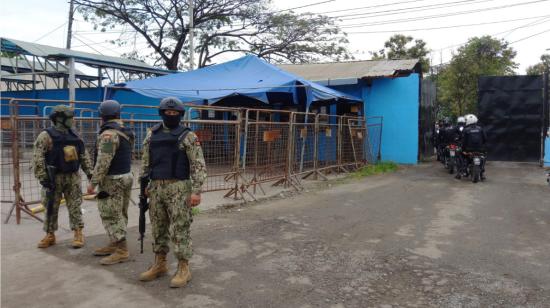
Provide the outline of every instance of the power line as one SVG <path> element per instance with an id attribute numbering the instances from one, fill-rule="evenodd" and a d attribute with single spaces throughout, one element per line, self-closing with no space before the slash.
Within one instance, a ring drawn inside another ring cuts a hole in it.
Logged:
<path id="1" fill-rule="evenodd" d="M 550 29 L 546 29 L 548 30 L 545 30 L 541 32 L 525 37 L 509 43 L 509 44 L 513 44 L 521 41 L 526 40 L 535 36 L 537 36 L 543 34 L 547 32 L 550 32 Z"/>
<path id="2" fill-rule="evenodd" d="M 399 14 L 411 13 L 415 12 L 431 10 L 458 6 L 476 4 L 485 2 L 496 1 L 494 0 L 461 0 L 463 1 L 458 1 L 442 3 L 420 6 L 411 7 L 379 11 L 363 13 L 349 14 L 347 15 L 333 16 L 330 18 L 352 17 L 350 18 L 344 18 L 341 20 L 348 20 L 361 19 L 365 17 L 353 17 L 358 16 L 373 15 L 369 17 L 385 16 Z M 384 14 L 377 14 L 382 13 Z"/>
<path id="3" fill-rule="evenodd" d="M 102 53 L 96 49 L 90 46 L 91 45 L 87 43 L 80 39 L 79 36 L 78 36 L 73 33 L 73 38 L 74 38 L 84 44 L 89 48 L 93 50 L 101 55 L 105 55 Z"/>
<path id="4" fill-rule="evenodd" d="M 349 11 L 353 11 L 365 9 L 381 7 L 396 5 L 411 3 L 416 2 L 422 2 L 427 0 L 410 0 L 412 1 L 408 1 L 396 2 L 384 4 L 369 6 L 352 8 L 348 9 L 335 10 L 331 11 L 322 12 L 314 13 L 317 14 L 328 14 L 340 12 Z"/>
<path id="5" fill-rule="evenodd" d="M 538 16 L 523 18 L 497 21 L 480 23 L 468 24 L 456 25 L 436 27 L 427 28 L 407 29 L 394 30 L 372 31 L 367 31 L 347 32 L 347 34 L 367 34 L 384 33 L 407 32 L 423 31 L 432 30 L 437 30 L 455 28 L 475 26 L 494 24 L 505 23 L 532 19 L 544 17 L 550 17 L 550 15 L 544 15 L 542 16 Z"/>
<path id="6" fill-rule="evenodd" d="M 491 7 L 472 10 L 463 11 L 448 13 L 409 18 L 398 19 L 383 21 L 367 23 L 355 24 L 341 25 L 340 28 L 352 28 L 359 27 L 374 26 L 390 24 L 424 20 L 441 18 L 445 17 L 462 15 L 482 12 L 485 11 L 496 10 L 525 5 L 550 1 L 548 0 L 540 0 L 536 1 L 531 1 L 529 2 L 512 4 L 508 5 Z"/>
<path id="7" fill-rule="evenodd" d="M 547 16 L 547 18 L 543 18 L 540 20 L 536 21 L 536 23 L 532 23 L 532 22 L 527 24 L 512 28 L 507 30 L 492 34 L 491 36 L 497 36 L 508 32 L 513 31 L 524 28 L 531 27 L 544 23 L 549 21 Z M 437 50 L 441 51 L 452 48 L 464 45 L 468 43 L 469 41 L 466 42 L 452 45 L 439 49 Z"/>
<path id="8" fill-rule="evenodd" d="M 296 9 L 299 9 L 307 7 L 316 6 L 322 4 L 337 1 L 335 0 L 328 0 L 324 1 L 313 3 L 310 4 L 297 7 L 295 7 L 287 9 L 276 11 L 274 12 L 281 12 L 288 11 Z M 270 14 L 272 13 L 267 13 Z"/>
<path id="9" fill-rule="evenodd" d="M 42 39 L 46 37 L 59 29 L 67 24 L 68 21 L 65 22 L 52 30 L 41 36 L 37 39 L 32 42 L 35 42 L 40 41 Z"/>
<path id="10" fill-rule="evenodd" d="M 518 29 L 535 26 L 550 21 L 548 20 L 543 21 L 544 19 L 548 19 L 548 17 L 546 17 L 533 23 L 533 22 L 517 27 L 493 34 L 490 36 L 497 36 L 507 32 L 514 31 Z M 452 45 L 439 49 L 438 50 L 440 53 L 444 50 L 464 45 L 470 42 L 469 41 L 469 40 L 463 43 Z M 508 44 L 512 44 L 544 33 L 550 31 L 550 29 L 549 29 L 542 32 L 526 37 L 520 39 L 510 43 Z M 450 59 L 449 61 L 443 62 L 438 65 L 448 64 L 452 61 Z"/>

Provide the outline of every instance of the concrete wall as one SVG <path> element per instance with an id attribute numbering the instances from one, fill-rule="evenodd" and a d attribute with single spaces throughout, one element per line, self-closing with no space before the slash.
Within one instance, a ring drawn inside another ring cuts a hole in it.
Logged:
<path id="1" fill-rule="evenodd" d="M 365 112 L 366 116 L 383 116 L 382 144 L 381 145 L 381 159 L 384 161 L 392 161 L 404 164 L 416 164 L 418 160 L 419 121 L 420 81 L 419 75 L 415 73 L 407 77 L 374 79 L 370 85 L 363 81 L 359 81 L 359 83 L 354 85 L 336 86 L 331 87 L 346 93 L 361 96 L 365 103 Z"/>

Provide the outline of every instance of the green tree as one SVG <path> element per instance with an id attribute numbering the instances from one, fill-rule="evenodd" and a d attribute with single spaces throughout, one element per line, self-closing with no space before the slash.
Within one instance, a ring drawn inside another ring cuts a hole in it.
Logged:
<path id="1" fill-rule="evenodd" d="M 202 67 L 212 63 L 217 56 L 228 53 L 250 53 L 274 62 L 285 62 L 300 63 L 328 59 L 337 60 L 351 58 L 346 46 L 348 40 L 335 23 L 333 18 L 308 13 L 298 14 L 291 11 L 275 11 L 270 6 L 272 0 L 193 0 L 193 19 L 196 36 L 195 51 L 198 56 L 198 66 Z M 79 12 L 100 31 L 125 28 L 146 40 L 148 50 L 139 49 L 125 56 L 134 58 L 155 60 L 155 64 L 162 64 L 169 69 L 183 69 L 182 62 L 187 62 L 189 54 L 187 49 L 189 33 L 189 0 L 182 1 L 168 0 L 74 0 Z M 112 42 L 119 45 L 132 44 L 133 40 L 122 38 Z"/>
<path id="2" fill-rule="evenodd" d="M 485 75 L 501 76 L 506 75 L 515 75 L 514 70 L 519 66 L 514 61 L 516 53 L 505 40 L 496 39 L 490 36 L 477 37 L 470 38 L 467 44 L 459 48 L 450 61 L 446 66 L 442 67 L 438 79 L 438 93 L 439 103 L 443 105 L 441 109 L 451 111 L 448 115 L 457 116 L 477 112 L 477 93 L 478 77 Z"/>
<path id="3" fill-rule="evenodd" d="M 526 70 L 527 75 L 541 75 L 546 72 L 550 72 L 550 54 L 543 54 L 540 58 L 541 62 L 532 66 L 529 66 Z"/>
<path id="4" fill-rule="evenodd" d="M 427 44 L 421 39 L 415 39 L 411 36 L 407 36 L 400 34 L 395 34 L 388 39 L 384 44 L 384 48 L 376 52 L 370 52 L 373 60 L 386 59 L 409 59 L 413 58 L 421 60 L 422 70 L 425 73 L 429 71 L 429 62 L 428 55 L 430 51 L 426 46 Z"/>

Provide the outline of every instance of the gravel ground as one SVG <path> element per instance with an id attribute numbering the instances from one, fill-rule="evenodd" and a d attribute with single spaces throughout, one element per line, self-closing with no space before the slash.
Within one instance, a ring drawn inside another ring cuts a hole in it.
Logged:
<path id="1" fill-rule="evenodd" d="M 153 259 L 150 242 L 146 242 L 146 252 L 139 255 L 135 222 L 131 219 L 129 235 L 131 262 L 107 267 L 99 265 L 91 250 L 106 241 L 97 215 L 87 214 L 87 246 L 78 250 L 69 249 L 71 233 L 60 230 L 60 244 L 45 250 L 34 248 L 42 234 L 40 225 L 27 219 L 19 227 L 12 223 L 2 226 L 1 279 L 2 307 L 407 307 L 550 307 L 550 190 L 539 167 L 527 164 L 493 163 L 488 165 L 488 181 L 477 184 L 453 179 L 436 162 L 406 168 L 395 173 L 354 180 L 341 180 L 308 186 L 303 192 L 244 205 L 210 210 L 196 216 L 192 228 L 195 254 L 191 261 L 193 280 L 185 289 L 169 289 L 169 275 L 148 284 L 137 281 L 138 274 L 147 268 Z M 175 259 L 170 255 L 171 271 L 175 270 Z"/>

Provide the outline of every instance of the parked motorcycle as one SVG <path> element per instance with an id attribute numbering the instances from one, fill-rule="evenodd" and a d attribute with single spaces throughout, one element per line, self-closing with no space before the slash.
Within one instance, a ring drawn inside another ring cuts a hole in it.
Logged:
<path id="1" fill-rule="evenodd" d="M 454 174 L 453 173 L 458 170 L 457 157 L 459 154 L 460 148 L 457 144 L 451 143 L 446 148 L 446 154 L 447 152 L 445 166 L 450 174 Z"/>
<path id="2" fill-rule="evenodd" d="M 485 155 L 484 153 L 476 152 L 472 152 L 468 153 L 464 153 L 468 158 L 468 164 L 467 171 L 473 183 L 476 183 L 483 179 L 482 176 L 483 169 L 485 164 Z"/>

